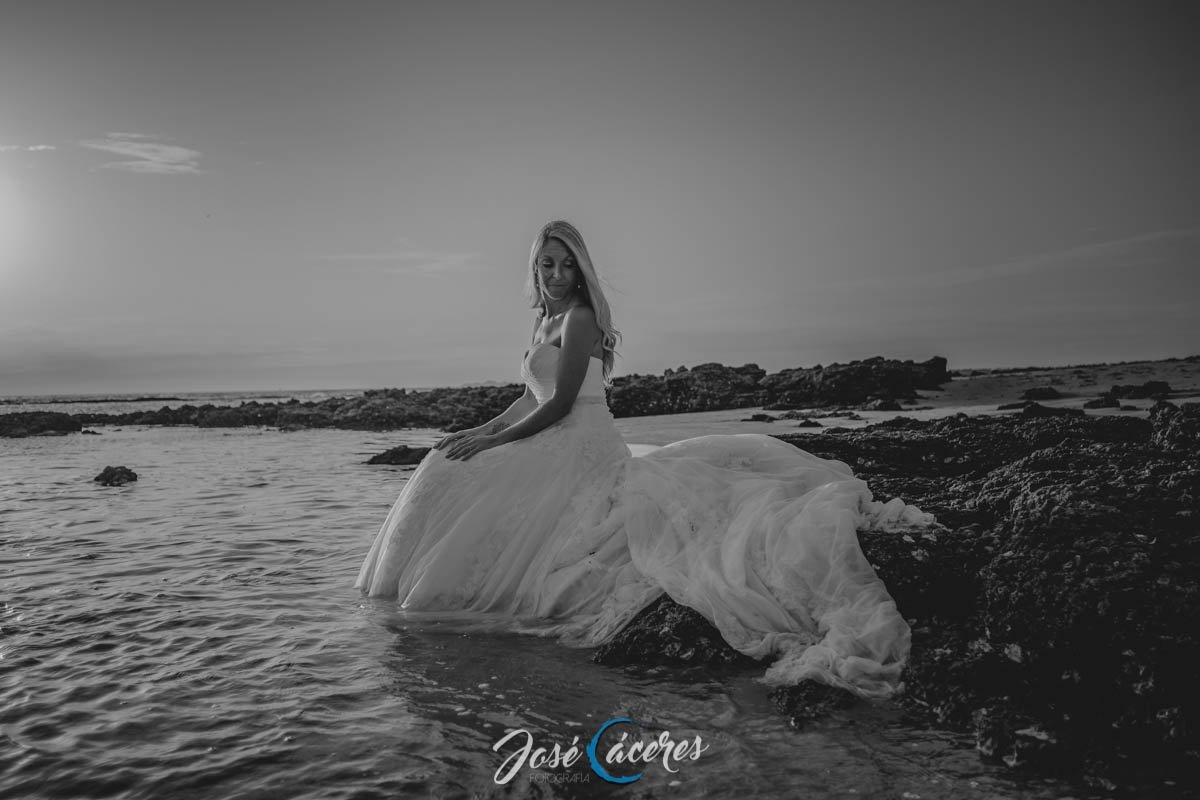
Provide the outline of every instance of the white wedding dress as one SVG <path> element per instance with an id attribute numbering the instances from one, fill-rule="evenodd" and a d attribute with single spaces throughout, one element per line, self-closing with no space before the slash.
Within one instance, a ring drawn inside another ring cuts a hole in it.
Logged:
<path id="1" fill-rule="evenodd" d="M 889 696 L 899 689 L 911 631 L 859 547 L 856 529 L 905 529 L 933 524 L 933 517 L 899 500 L 879 504 L 843 462 L 819 458 L 765 434 L 711 435 L 684 440 L 634 458 L 620 436 L 605 400 L 601 361 L 593 356 L 575 404 L 564 418 L 532 436 L 478 453 L 466 461 L 447 459 L 441 450 L 431 450 L 409 479 L 387 517 L 361 569 L 356 585 L 372 597 L 396 597 L 407 612 L 451 612 L 489 628 L 555 636 L 572 645 L 595 646 L 608 640 L 662 593 L 706 616 L 736 650 L 771 663 L 764 681 L 784 685 L 811 678 L 867 696 Z M 560 349 L 542 342 L 526 353 L 520 372 L 540 403 L 552 394 Z"/>

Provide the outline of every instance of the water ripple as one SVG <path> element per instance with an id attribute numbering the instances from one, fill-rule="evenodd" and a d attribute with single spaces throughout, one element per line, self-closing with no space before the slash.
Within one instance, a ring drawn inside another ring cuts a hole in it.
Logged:
<path id="1" fill-rule="evenodd" d="M 0 794 L 11 796 L 163 798 L 351 798 L 416 796 L 597 797 L 615 793 L 592 774 L 588 783 L 530 782 L 531 770 L 503 788 L 491 780 L 501 760 L 491 747 L 508 729 L 526 728 L 540 745 L 586 740 L 604 720 L 623 714 L 679 738 L 700 735 L 710 750 L 673 776 L 651 764 L 641 782 L 619 789 L 622 796 L 747 797 L 919 796 L 923 798 L 1051 798 L 1067 791 L 1062 785 L 1017 783 L 981 764 L 962 736 L 911 728 L 879 706 L 860 706 L 804 733 L 789 730 L 752 676 L 696 670 L 624 670 L 594 666 L 587 653 L 534 637 L 474 633 L 399 613 L 393 603 L 362 599 L 351 587 L 361 560 L 408 472 L 362 464 L 367 454 L 404 442 L 404 436 L 337 431 L 207 431 L 182 427 L 105 429 L 104 434 L 4 441 L 0 506 Z M 108 464 L 126 464 L 140 479 L 123 487 L 96 487 L 90 479 Z M 428 434 L 417 432 L 410 443 L 428 444 Z"/>

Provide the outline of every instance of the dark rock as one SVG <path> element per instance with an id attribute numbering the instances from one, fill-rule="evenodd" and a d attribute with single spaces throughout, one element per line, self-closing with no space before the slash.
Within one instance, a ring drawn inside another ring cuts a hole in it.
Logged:
<path id="1" fill-rule="evenodd" d="M 88 429 L 83 429 L 80 434 L 91 435 L 102 435 L 99 431 Z"/>
<path id="2" fill-rule="evenodd" d="M 790 725 L 801 730 L 813 721 L 827 716 L 834 711 L 848 708 L 859 702 L 859 698 L 852 693 L 843 689 L 810 680 L 806 680 L 796 685 L 783 687 L 773 687 L 768 694 L 776 708 L 786 716 Z"/>
<path id="3" fill-rule="evenodd" d="M 400 445 L 370 458 L 366 463 L 371 464 L 396 465 L 417 465 L 430 452 L 431 448 L 425 447 L 411 447 Z"/>
<path id="4" fill-rule="evenodd" d="M 733 368 L 711 363 L 667 372 L 662 376 L 631 375 L 615 378 L 609 406 L 617 417 L 727 409 L 760 405 L 768 411 L 842 403 L 861 404 L 873 397 L 914 398 L 918 388 L 935 389 L 950 379 L 944 358 L 936 357 L 920 364 L 909 361 L 903 362 L 876 357 L 865 361 L 784 370 L 770 375 L 754 364 Z"/>
<path id="5" fill-rule="evenodd" d="M 679 604 L 665 594 L 644 609 L 613 639 L 596 649 L 592 656 L 595 663 L 610 665 L 729 665 L 753 666 L 759 663 L 729 646 L 721 635 L 703 615 L 692 609 Z"/>
<path id="6" fill-rule="evenodd" d="M 254 424 L 252 416 L 248 418 L 240 409 L 220 407 L 203 407 L 198 413 L 194 424 L 198 427 L 204 428 L 223 427 L 240 427 Z"/>
<path id="7" fill-rule="evenodd" d="M 1162 381 L 1149 381 L 1139 385 L 1114 385 L 1107 393 L 1114 398 L 1131 399 L 1164 399 L 1171 391 L 1169 384 Z"/>
<path id="8" fill-rule="evenodd" d="M 163 407 L 156 411 L 143 411 L 117 415 L 95 414 L 72 415 L 78 422 L 86 424 L 157 425 L 195 425 L 201 427 L 267 426 L 289 431 L 317 428 L 334 428 L 354 430 L 392 430 L 408 428 L 446 428 L 456 423 L 461 428 L 478 426 L 507 409 L 523 392 L 524 386 L 515 385 L 437 388 L 426 392 L 411 392 L 404 389 L 369 390 L 356 397 L 332 397 L 319 401 L 301 402 L 295 398 L 276 404 L 262 404 L 255 401 L 245 402 L 236 407 L 225 407 L 208 404 L 198 407 L 186 404 L 178 408 Z"/>
<path id="9" fill-rule="evenodd" d="M 64 435 L 71 432 L 79 432 L 83 424 L 68 413 L 35 411 L 0 414 L 0 437 L 19 438 L 37 435 Z"/>
<path id="10" fill-rule="evenodd" d="M 903 613 L 917 619 L 952 616 L 957 612 L 968 616 L 973 610 L 973 602 L 965 602 L 977 592 L 979 571 L 993 558 L 996 545 L 994 537 L 980 531 L 978 525 L 968 525 L 956 530 L 940 526 L 900 535 L 875 531 L 859 531 L 858 536 L 862 550 Z M 941 605 L 952 597 L 957 602 L 947 607 Z"/>
<path id="11" fill-rule="evenodd" d="M 636 375 L 620 376 L 614 379 L 610 399 L 610 407 L 615 417 L 635 416 L 731 409 L 761 405 L 759 383 L 766 372 L 752 363 L 735 368 L 707 362 L 689 369 L 681 367 L 671 374 L 662 376 Z"/>
<path id="12" fill-rule="evenodd" d="M 838 403 L 859 405 L 873 397 L 898 398 L 916 398 L 916 389 L 935 390 L 950 379 L 944 358 L 935 357 L 919 364 L 909 361 L 884 360 L 881 356 L 870 359 L 807 369 L 790 369 L 769 375 L 760 381 L 763 407 L 772 410 Z"/>
<path id="13" fill-rule="evenodd" d="M 106 466 L 102 472 L 93 478 L 93 482 L 98 482 L 105 486 L 120 486 L 130 482 L 137 481 L 138 477 L 136 473 L 124 466 Z"/>
<path id="14" fill-rule="evenodd" d="M 799 428 L 804 428 L 823 427 L 819 422 L 813 419 L 805 419 L 796 424 L 798 425 L 793 426 Z"/>
<path id="15" fill-rule="evenodd" d="M 998 405 L 996 410 L 1020 410 L 1036 404 L 1036 403 L 1030 400 L 1025 400 L 1016 402 Z"/>
<path id="16" fill-rule="evenodd" d="M 1048 400 L 1059 399 L 1063 396 L 1057 390 L 1050 386 L 1043 386 L 1041 387 L 1033 387 L 1028 389 L 1022 394 L 1022 398 L 1026 400 Z"/>
<path id="17" fill-rule="evenodd" d="M 1041 405 L 1035 402 L 1025 407 L 1022 411 L 1021 416 L 1026 418 L 1037 417 L 1064 416 L 1083 416 L 1085 412 L 1081 409 L 1049 407 Z"/>
<path id="18" fill-rule="evenodd" d="M 863 410 L 876 411 L 898 411 L 902 410 L 901 406 L 894 399 L 886 398 L 879 398 L 863 405 Z"/>
<path id="19" fill-rule="evenodd" d="M 774 422 L 779 418 L 766 414 L 758 413 L 760 414 L 752 414 L 749 418 L 744 418 L 740 421 L 761 422 Z"/>
<path id="20" fill-rule="evenodd" d="M 904 705 L 936 722 L 975 732 L 981 752 L 1011 765 L 1072 770 L 1102 783 L 1185 772 L 1200 743 L 1200 704 L 1191 699 L 1194 667 L 1200 660 L 1200 637 L 1189 617 L 1200 604 L 1200 532 L 1194 523 L 1200 512 L 1199 405 L 1159 403 L 1148 420 L 1109 416 L 959 416 L 928 422 L 900 418 L 854 431 L 837 429 L 793 439 L 807 451 L 847 462 L 881 499 L 896 495 L 935 514 L 944 527 L 898 535 L 859 531 L 862 548 L 913 628 L 913 649 L 905 673 Z"/>
<path id="21" fill-rule="evenodd" d="M 1011 767 L 1051 767 L 1058 755 L 1056 736 L 1042 728 L 1037 720 L 1013 712 L 1007 706 L 988 706 L 976 710 L 972 716 L 975 731 L 977 751 L 987 760 L 1002 762 Z"/>
<path id="22" fill-rule="evenodd" d="M 1150 410 L 1149 420 L 1152 427 L 1151 441 L 1156 446 L 1166 451 L 1195 456 L 1200 450 L 1200 403 L 1188 403 L 1178 407 L 1169 402 L 1159 401 Z"/>
<path id="23" fill-rule="evenodd" d="M 1120 407 L 1119 401 L 1110 394 L 1106 392 L 1095 399 L 1087 401 L 1083 404 L 1083 408 L 1087 409 L 1110 408 L 1116 408 Z"/>

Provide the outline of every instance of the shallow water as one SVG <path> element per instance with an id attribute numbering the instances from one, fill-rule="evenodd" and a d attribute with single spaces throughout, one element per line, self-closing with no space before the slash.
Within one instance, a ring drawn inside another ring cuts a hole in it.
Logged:
<path id="1" fill-rule="evenodd" d="M 436 432 L 394 433 L 101 427 L 102 436 L 74 435 L 0 441 L 0 796 L 171 798 L 327 798 L 492 796 L 1046 798 L 1089 794 L 1057 782 L 1020 782 L 980 762 L 965 736 L 908 726 L 890 706 L 864 704 L 800 733 L 789 728 L 752 675 L 704 670 L 624 670 L 591 664 L 589 653 L 530 636 L 464 633 L 448 621 L 402 614 L 391 601 L 365 600 L 352 587 L 360 562 L 407 474 L 403 468 L 366 466 L 367 457 L 399 443 L 430 444 Z M 569 770 L 522 769 L 508 785 L 493 779 L 510 748 L 494 753 L 493 746 L 509 729 L 528 729 L 537 747 L 586 742 L 605 720 L 625 716 L 677 740 L 700 736 L 707 750 L 670 773 L 658 762 L 644 765 L 641 779 L 624 787 L 602 781 L 583 758 Z M 140 478 L 126 487 L 101 487 L 90 480 L 107 465 L 128 465 Z"/>

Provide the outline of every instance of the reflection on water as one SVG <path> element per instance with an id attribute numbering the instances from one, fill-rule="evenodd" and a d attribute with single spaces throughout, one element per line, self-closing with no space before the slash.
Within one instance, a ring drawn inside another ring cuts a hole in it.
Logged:
<path id="1" fill-rule="evenodd" d="M 907 726 L 892 707 L 864 704 L 803 733 L 790 730 L 752 674 L 708 670 L 616 669 L 591 664 L 590 653 L 536 637 L 466 632 L 452 622 L 404 614 L 392 602 L 363 599 L 352 587 L 358 566 L 407 473 L 403 468 L 365 466 L 368 456 L 400 443 L 428 444 L 436 435 L 308 431 L 101 428 L 103 435 L 0 440 L 0 795 L 145 798 L 278 797 L 329 798 L 487 796 L 583 797 L 726 796 L 988 798 L 1065 796 L 1061 783 L 1018 783 L 981 764 L 964 737 Z M 509 729 L 524 728 L 540 747 L 588 740 L 606 720 L 623 716 L 678 739 L 700 736 L 708 749 L 670 774 L 659 762 L 644 765 L 642 779 L 623 787 L 605 783 L 582 762 L 556 773 L 524 769 L 506 786 L 492 780 L 504 757 L 492 747 Z M 140 480 L 124 487 L 103 489 L 90 481 L 105 465 L 132 467 Z"/>

